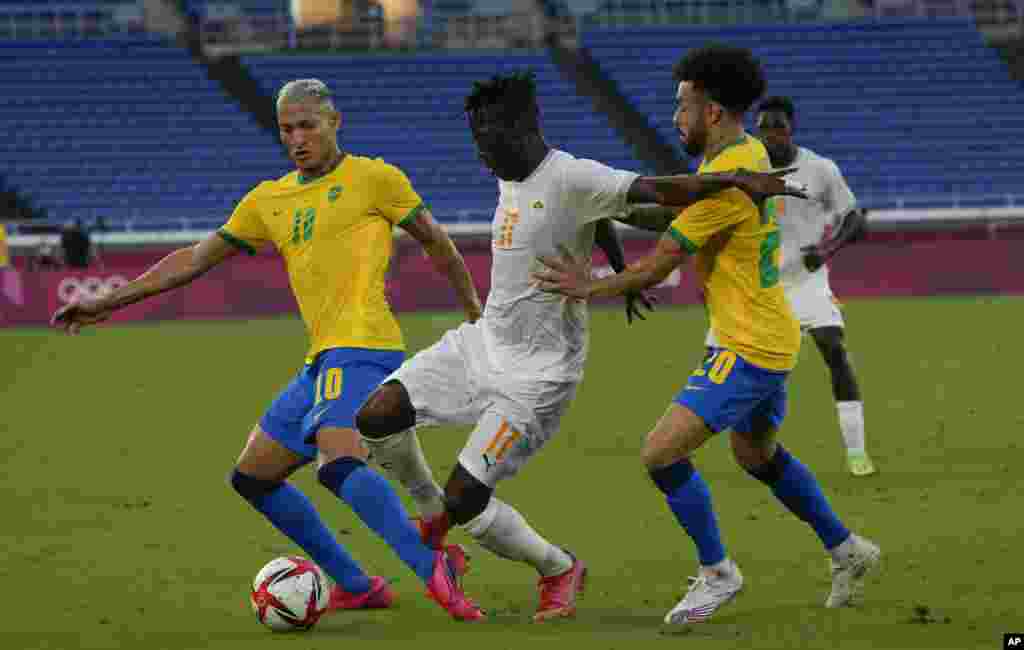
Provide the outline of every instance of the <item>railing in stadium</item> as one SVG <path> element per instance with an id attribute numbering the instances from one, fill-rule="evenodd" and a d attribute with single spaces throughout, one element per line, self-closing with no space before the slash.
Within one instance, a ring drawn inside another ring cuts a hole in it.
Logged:
<path id="1" fill-rule="evenodd" d="M 445 11 L 443 3 L 434 3 L 435 9 L 412 23 L 391 24 L 375 5 L 363 14 L 337 22 L 297 30 L 288 14 L 246 14 L 241 3 L 225 3 L 196 17 L 204 41 L 211 45 L 241 49 L 362 49 L 444 47 L 461 48 L 542 47 L 545 22 L 530 2 L 498 3 L 499 9 L 471 12 Z M 565 38 L 573 38 L 585 25 L 781 23 L 902 17 L 934 18 L 956 16 L 972 17 L 980 26 L 1004 28 L 1017 35 L 1024 33 L 1024 0 L 643 0 L 585 0 L 567 3 L 568 10 L 554 22 Z M 76 38 L 144 31 L 144 17 L 140 3 L 0 2 L 0 38 Z"/>

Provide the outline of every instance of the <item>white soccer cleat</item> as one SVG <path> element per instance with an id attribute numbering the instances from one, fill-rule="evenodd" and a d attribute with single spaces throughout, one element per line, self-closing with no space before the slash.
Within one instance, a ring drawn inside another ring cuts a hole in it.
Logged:
<path id="1" fill-rule="evenodd" d="M 838 561 L 833 560 L 831 564 L 832 570 L 832 590 L 825 603 L 826 608 L 834 608 L 852 605 L 859 596 L 863 588 L 864 579 L 868 572 L 877 567 L 880 561 L 881 553 L 880 548 L 873 543 L 856 535 L 851 535 L 850 539 L 843 543 L 838 550 L 841 556 Z"/>
<path id="2" fill-rule="evenodd" d="M 726 569 L 717 571 L 702 567 L 698 578 L 689 578 L 690 584 L 687 594 L 665 617 L 664 623 L 674 625 L 683 625 L 702 622 L 708 619 L 720 608 L 734 599 L 743 587 L 743 577 L 734 561 L 728 559 Z"/>

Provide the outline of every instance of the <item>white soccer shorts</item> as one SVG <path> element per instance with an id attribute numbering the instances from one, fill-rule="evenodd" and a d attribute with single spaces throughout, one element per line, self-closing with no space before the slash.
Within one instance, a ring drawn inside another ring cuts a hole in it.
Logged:
<path id="1" fill-rule="evenodd" d="M 824 273 L 818 272 L 810 275 L 798 284 L 790 285 L 785 288 L 785 294 L 797 319 L 803 331 L 827 327 L 844 327 L 843 315 L 829 285 L 828 276 Z"/>
<path id="2" fill-rule="evenodd" d="M 534 380 L 521 377 L 511 378 L 495 371 L 484 344 L 481 325 L 465 323 L 458 328 L 447 332 L 438 342 L 416 354 L 384 381 L 399 380 L 406 389 L 417 414 L 417 425 L 476 425 L 459 455 L 459 462 L 476 478 L 492 488 L 501 480 L 512 476 L 553 437 L 576 391 L 577 383 Z"/>

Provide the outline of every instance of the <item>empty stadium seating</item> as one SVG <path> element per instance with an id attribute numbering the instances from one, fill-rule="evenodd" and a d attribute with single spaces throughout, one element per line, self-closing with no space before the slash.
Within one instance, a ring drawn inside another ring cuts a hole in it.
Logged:
<path id="1" fill-rule="evenodd" d="M 671 124 L 675 88 L 671 73 L 672 65 L 685 50 L 711 40 L 747 45 L 765 61 L 770 94 L 792 95 L 797 105 L 799 141 L 837 161 L 864 204 L 879 207 L 931 207 L 1005 205 L 1013 194 L 1018 205 L 1023 198 L 1020 170 L 1024 164 L 1024 94 L 996 53 L 984 45 L 976 29 L 963 18 L 807 25 L 768 25 L 733 27 L 649 27 L 642 29 L 592 29 L 584 34 L 586 45 L 632 101 L 670 141 L 679 143 Z"/>
<path id="2" fill-rule="evenodd" d="M 1024 202 L 1019 170 L 1024 166 L 1024 95 L 995 53 L 984 46 L 971 24 L 959 20 L 899 21 L 836 24 L 706 27 L 591 28 L 583 37 L 600 63 L 669 142 L 678 142 L 671 121 L 675 90 L 670 67 L 685 49 L 711 39 L 750 45 L 766 62 L 770 93 L 793 95 L 798 105 L 798 139 L 808 146 L 836 159 L 864 204 L 876 207 L 990 206 Z M 221 221 L 240 197 L 260 179 L 286 173 L 291 167 L 271 133 L 264 132 L 182 49 L 154 37 L 127 36 L 100 40 L 44 40 L 0 41 L 0 116 L 9 131 L 0 148 L 8 164 L 0 171 L 8 182 L 56 221 L 81 218 L 150 229 L 212 226 Z M 502 70 L 535 68 L 547 137 L 553 145 L 615 165 L 645 171 L 604 118 L 574 91 L 544 54 L 498 53 L 337 56 L 319 55 L 253 55 L 244 59 L 270 98 L 287 79 L 318 76 L 334 87 L 343 117 L 342 142 L 353 153 L 382 157 L 404 168 L 440 218 L 451 221 L 488 219 L 497 187 L 477 160 L 461 109 L 472 82 Z"/>
<path id="3" fill-rule="evenodd" d="M 603 116 L 596 114 L 589 101 L 576 95 L 572 86 L 562 79 L 551 61 L 542 55 L 500 54 L 449 55 L 445 54 L 422 54 L 414 56 L 341 57 L 333 56 L 257 56 L 245 58 L 245 63 L 271 96 L 289 78 L 318 77 L 330 84 L 337 96 L 337 106 L 343 115 L 342 138 L 345 147 L 354 153 L 381 157 L 403 168 L 440 217 L 447 220 L 490 219 L 496 196 L 496 183 L 478 162 L 463 112 L 463 100 L 475 80 L 485 79 L 499 71 L 533 68 L 537 73 L 541 108 L 547 141 L 580 157 L 591 157 L 613 165 L 636 169 L 640 166 Z"/>
<path id="4" fill-rule="evenodd" d="M 4 172 L 9 182 L 55 219 L 106 217 L 108 222 L 148 218 L 223 218 L 249 187 L 266 175 L 286 171 L 288 163 L 271 135 L 262 130 L 184 51 L 151 36 L 109 40 L 0 42 L 0 84 L 4 89 L 0 118 L 8 129 L 0 149 L 8 164 Z"/>

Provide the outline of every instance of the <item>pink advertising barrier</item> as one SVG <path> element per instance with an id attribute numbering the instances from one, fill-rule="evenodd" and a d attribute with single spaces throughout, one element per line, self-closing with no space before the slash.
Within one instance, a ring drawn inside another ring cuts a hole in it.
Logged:
<path id="1" fill-rule="evenodd" d="M 1024 241 L 1013 235 L 1000 239 L 939 237 L 879 238 L 855 245 L 841 252 L 832 265 L 833 287 L 840 298 L 887 296 L 919 296 L 953 294 L 1024 294 Z M 282 262 L 272 254 L 232 260 L 187 287 L 129 307 L 115 315 L 114 322 L 181 319 L 246 318 L 292 313 L 296 310 Z M 106 255 L 106 269 L 27 271 L 22 268 L 0 269 L 0 326 L 45 325 L 53 311 L 78 295 L 98 295 L 139 275 L 165 252 L 136 252 Z M 450 309 L 455 306 L 450 288 L 419 250 L 403 244 L 396 253 L 387 287 L 392 305 L 398 311 Z M 699 298 L 691 271 L 673 273 L 658 290 L 662 304 L 694 304 Z M 482 294 L 489 289 L 489 241 L 460 241 L 465 258 Z M 653 240 L 631 239 L 625 242 L 628 260 L 636 259 L 652 247 Z M 609 272 L 599 255 L 594 264 L 598 273 Z"/>

